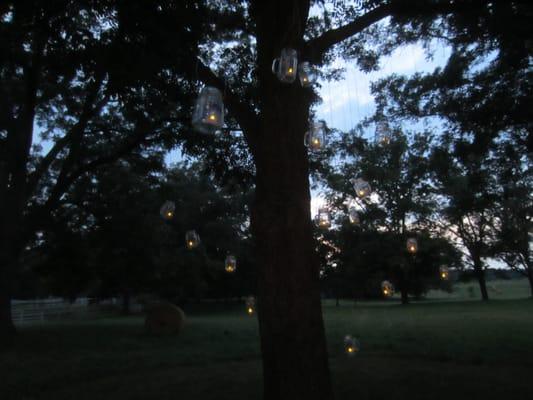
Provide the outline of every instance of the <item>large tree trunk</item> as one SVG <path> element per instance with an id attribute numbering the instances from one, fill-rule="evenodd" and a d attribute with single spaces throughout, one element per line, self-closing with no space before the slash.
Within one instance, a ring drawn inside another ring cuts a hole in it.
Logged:
<path id="1" fill-rule="evenodd" d="M 12 320 L 11 305 L 11 300 L 10 293 L 5 285 L 1 285 L 0 290 L 0 337 L 12 336 L 16 332 L 15 327 Z"/>
<path id="2" fill-rule="evenodd" d="M 411 266 L 411 263 L 414 263 L 414 259 L 410 259 L 406 262 L 409 264 L 403 265 L 401 272 L 400 285 L 401 305 L 405 305 L 409 304 L 409 274 Z"/>
<path id="3" fill-rule="evenodd" d="M 530 267 L 528 267 L 527 270 L 527 275 L 530 286 L 531 296 L 533 299 L 533 269 Z"/>
<path id="4" fill-rule="evenodd" d="M 482 299 L 484 301 L 488 301 L 489 299 L 485 276 L 483 265 L 480 259 L 475 259 L 474 262 L 474 270 L 479 283 Z"/>
<path id="5" fill-rule="evenodd" d="M 325 334 L 322 316 L 319 282 L 319 266 L 312 233 L 307 153 L 303 143 L 303 136 L 307 127 L 308 111 L 304 104 L 298 103 L 298 92 L 302 88 L 281 86 L 277 81 L 272 87 L 277 89 L 276 93 L 266 92 L 264 98 L 271 104 L 265 105 L 261 130 L 256 151 L 256 194 L 252 214 L 252 229 L 256 240 L 258 265 L 259 317 L 263 366 L 265 400 L 327 400 L 332 398 Z"/>
<path id="6" fill-rule="evenodd" d="M 27 169 L 33 137 L 33 130 L 41 59 L 44 47 L 44 36 L 35 35 L 32 51 L 31 61 L 24 66 L 24 95 L 19 116 L 11 122 L 7 134 L 4 159 L 0 160 L 0 335 L 9 335 L 15 332 L 11 314 L 11 303 L 12 287 L 21 252 L 24 247 L 23 240 L 23 212 L 27 199 Z"/>
<path id="7" fill-rule="evenodd" d="M 0 336 L 10 336 L 16 333 L 15 327 L 12 320 L 11 305 L 11 298 L 14 289 L 15 277 L 18 267 L 23 246 L 22 215 L 22 204 L 20 192 L 13 190 L 2 197 L 1 205 L 5 207 L 1 210 L 0 233 Z M 13 193 L 19 195 L 14 197 Z"/>
<path id="8" fill-rule="evenodd" d="M 401 304 L 405 305 L 409 304 L 409 301 L 408 290 L 406 287 L 402 287 L 401 292 Z"/>
<path id="9" fill-rule="evenodd" d="M 122 292 L 122 314 L 125 315 L 130 315 L 131 313 L 131 292 L 129 288 L 124 288 Z"/>
<path id="10" fill-rule="evenodd" d="M 309 173 L 307 151 L 304 145 L 304 135 L 308 127 L 312 91 L 301 87 L 297 81 L 291 84 L 281 84 L 270 71 L 272 61 L 284 47 L 297 48 L 302 39 L 304 22 L 307 16 L 308 1 L 280 1 L 256 2 L 253 9 L 258 28 L 258 73 L 261 104 L 260 125 L 254 133 L 253 151 L 256 168 L 256 193 L 252 212 L 251 227 L 255 238 L 258 264 L 258 311 L 262 350 L 265 400 L 328 400 L 333 398 L 329 370 L 324 326 L 322 316 L 319 280 L 319 264 L 315 249 L 310 211 Z"/>
<path id="11" fill-rule="evenodd" d="M 12 295 L 14 278 L 13 277 L 16 270 L 18 259 L 17 248 L 12 241 L 5 237 L 7 221 L 3 221 L 6 222 L 2 230 L 0 249 L 0 337 L 5 337 L 14 335 L 16 331 L 12 318 L 11 305 L 11 297 Z"/>
<path id="12" fill-rule="evenodd" d="M 310 198 L 306 157 L 302 138 L 294 139 L 295 131 L 291 129 L 292 124 L 285 124 L 276 119 L 267 122 L 266 133 L 272 134 L 271 144 L 263 143 L 270 148 L 263 151 L 270 154 L 257 164 L 256 196 L 252 217 L 252 227 L 257 245 L 259 304 L 259 318 L 263 364 L 265 400 L 327 400 L 332 398 L 324 327 L 322 318 L 317 257 L 314 250 L 310 212 Z M 282 148 L 287 145 L 293 147 L 293 151 Z"/>

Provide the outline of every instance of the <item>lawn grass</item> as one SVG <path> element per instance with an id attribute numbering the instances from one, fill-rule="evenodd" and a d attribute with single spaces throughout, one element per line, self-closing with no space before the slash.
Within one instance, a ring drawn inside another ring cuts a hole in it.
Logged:
<path id="1" fill-rule="evenodd" d="M 527 278 L 521 278 L 523 279 L 501 280 L 490 280 L 487 282 L 487 286 L 490 298 L 495 300 L 506 299 L 521 299 L 531 296 L 531 290 Z M 475 280 L 467 282 L 454 283 L 452 292 L 450 293 L 438 290 L 433 290 L 429 292 L 427 296 L 431 299 L 448 300 L 472 300 L 479 299 L 481 296 L 479 285 Z"/>
<path id="2" fill-rule="evenodd" d="M 65 399 L 73 400 L 94 399 L 218 399 L 260 399 L 262 390 L 261 365 L 256 318 L 245 315 L 243 308 L 229 305 L 212 310 L 189 310 L 187 327 L 179 337 L 168 336 L 158 337 L 144 335 L 141 317 L 113 318 L 24 326 L 18 339 L 0 348 L 0 400 Z M 476 301 L 419 302 L 406 307 L 394 302 L 341 302 L 340 308 L 328 303 L 324 306 L 333 381 L 337 399 L 470 399 L 529 399 L 531 372 L 533 368 L 533 300 L 519 300 L 495 300 L 486 304 Z M 343 354 L 342 339 L 348 333 L 356 335 L 361 341 L 361 352 L 350 359 Z"/>

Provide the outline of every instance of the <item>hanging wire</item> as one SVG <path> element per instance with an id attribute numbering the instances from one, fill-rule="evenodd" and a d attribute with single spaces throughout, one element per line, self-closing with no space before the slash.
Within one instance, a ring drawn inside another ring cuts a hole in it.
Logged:
<path id="1" fill-rule="evenodd" d="M 353 130 L 355 126 L 353 117 L 354 117 L 353 113 L 351 97 L 350 98 L 350 93 L 348 93 L 349 110 L 350 116 L 350 127 L 349 131 Z M 351 72 L 352 72 L 351 68 L 348 68 L 347 77 L 348 89 L 350 89 L 352 85 L 352 79 Z"/>
<path id="2" fill-rule="evenodd" d="M 328 100 L 329 114 L 329 118 L 331 126 L 333 125 L 333 117 L 332 104 L 331 87 L 331 83 L 329 80 L 327 85 L 328 89 Z"/>
<path id="3" fill-rule="evenodd" d="M 361 116 L 360 107 L 359 101 L 360 99 L 358 91 L 357 81 L 355 81 L 354 88 L 354 90 L 356 102 L 355 109 L 356 107 L 356 114 L 355 116 L 356 124 L 359 123 Z M 355 125 L 353 128 L 355 129 Z"/>

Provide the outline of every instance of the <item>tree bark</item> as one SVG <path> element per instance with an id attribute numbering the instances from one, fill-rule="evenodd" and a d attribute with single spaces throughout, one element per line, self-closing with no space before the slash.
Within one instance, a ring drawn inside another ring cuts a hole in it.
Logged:
<path id="1" fill-rule="evenodd" d="M 527 275 L 530 286 L 531 296 L 532 299 L 533 297 L 533 270 L 531 267 L 527 267 Z"/>
<path id="2" fill-rule="evenodd" d="M 324 327 L 322 318 L 319 286 L 318 263 L 314 249 L 310 212 L 310 197 L 303 143 L 297 157 L 266 157 L 258 166 L 255 202 L 252 217 L 252 227 L 257 245 L 259 304 L 259 320 L 263 358 L 264 400 L 327 400 L 333 398 L 331 389 Z M 278 122 L 279 135 L 289 137 L 292 133 Z"/>
<path id="3" fill-rule="evenodd" d="M 130 315 L 131 313 L 131 293 L 129 289 L 125 288 L 122 292 L 122 314 L 125 315 Z"/>
<path id="4" fill-rule="evenodd" d="M 0 289 L 0 337 L 6 337 L 13 336 L 16 332 L 15 326 L 14 326 L 12 318 L 11 305 L 11 298 L 10 293 L 7 287 L 3 287 L 6 285 L 2 285 Z"/>
<path id="5" fill-rule="evenodd" d="M 36 110 L 38 86 L 40 78 L 41 62 L 46 39 L 45 33 L 39 29 L 36 29 L 32 45 L 32 57 L 23 67 L 24 79 L 24 89 L 23 96 L 20 106 L 20 116 L 11 120 L 7 132 L 5 158 L 0 165 L 0 290 L 0 335 L 12 335 L 15 331 L 11 313 L 11 299 L 13 282 L 23 245 L 23 214 L 27 185 L 27 166 L 30 156 L 30 151 L 33 141 L 33 130 Z M 18 14 L 15 10 L 15 19 Z"/>
<path id="6" fill-rule="evenodd" d="M 304 105 L 298 103 L 297 87 L 283 87 L 277 82 L 271 87 L 278 87 L 279 93 L 266 93 L 264 98 L 271 101 L 264 109 L 263 131 L 258 135 L 260 148 L 256 152 L 256 192 L 252 213 L 251 225 L 255 240 L 258 264 L 259 321 L 263 359 L 264 400 L 327 400 L 333 398 L 330 379 L 324 326 L 322 316 L 319 282 L 319 266 L 312 231 L 307 153 L 302 139 L 307 128 L 308 111 Z"/>
<path id="7" fill-rule="evenodd" d="M 401 304 L 405 305 L 409 304 L 409 302 L 408 289 L 403 287 L 402 286 L 401 293 Z"/>
<path id="8" fill-rule="evenodd" d="M 256 1 L 252 3 L 252 13 L 257 25 L 257 56 L 258 96 L 261 101 L 257 131 L 247 134 L 254 139 L 250 144 L 256 168 L 256 191 L 251 216 L 251 227 L 256 245 L 258 276 L 258 312 L 263 360 L 264 400 L 333 400 L 319 286 L 319 264 L 315 249 L 310 209 L 309 172 L 307 150 L 304 145 L 304 136 L 309 126 L 309 109 L 313 96 L 313 91 L 301 87 L 297 81 L 291 84 L 280 83 L 271 71 L 272 60 L 278 57 L 282 48 L 287 47 L 298 49 L 302 42 L 310 1 L 298 0 L 289 2 L 279 0 L 270 2 Z"/>
<path id="9" fill-rule="evenodd" d="M 15 245 L 14 241 L 9 239 L 9 236 L 6 236 L 7 228 L 9 221 L 4 220 L 5 223 L 2 229 L 1 236 L 2 243 L 0 245 L 0 337 L 6 337 L 13 336 L 16 332 L 15 326 L 12 319 L 11 298 L 13 290 L 14 274 L 16 270 L 18 261 L 18 246 Z M 12 235 L 16 235 L 15 231 Z"/>
<path id="10" fill-rule="evenodd" d="M 479 283 L 482 299 L 484 301 L 488 301 L 489 299 L 488 291 L 487 289 L 485 275 L 482 263 L 480 259 L 475 259 L 474 262 L 474 270 Z"/>
<path id="11" fill-rule="evenodd" d="M 409 304 L 409 275 L 411 263 L 414 263 L 414 259 L 409 258 L 408 262 L 407 260 L 408 264 L 403 266 L 401 272 L 401 285 L 400 289 L 401 299 L 401 305 L 405 305 Z"/>

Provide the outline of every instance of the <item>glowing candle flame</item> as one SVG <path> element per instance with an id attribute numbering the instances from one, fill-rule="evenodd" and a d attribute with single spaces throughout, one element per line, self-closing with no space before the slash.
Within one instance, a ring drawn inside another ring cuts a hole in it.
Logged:
<path id="1" fill-rule="evenodd" d="M 350 335 L 346 335 L 344 339 L 344 350 L 347 355 L 352 356 L 356 354 L 359 350 L 360 349 L 358 341 Z"/>
<path id="2" fill-rule="evenodd" d="M 322 144 L 319 138 L 317 137 L 313 137 L 311 140 L 311 147 L 314 149 L 320 149 L 322 146 Z"/>

